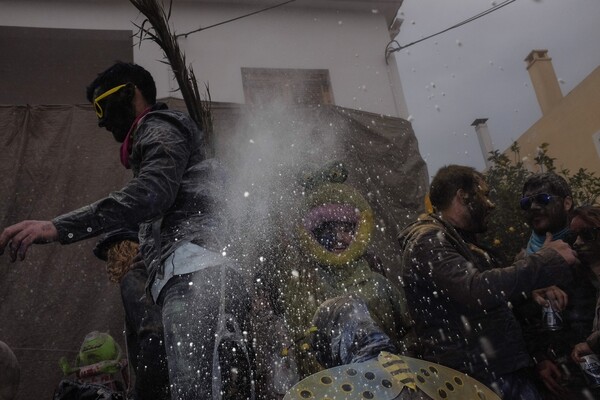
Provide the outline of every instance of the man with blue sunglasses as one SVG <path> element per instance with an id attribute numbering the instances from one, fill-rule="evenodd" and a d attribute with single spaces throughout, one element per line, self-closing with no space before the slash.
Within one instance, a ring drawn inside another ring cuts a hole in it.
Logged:
<path id="1" fill-rule="evenodd" d="M 548 399 L 577 399 L 584 395 L 579 391 L 584 388 L 584 380 L 577 365 L 570 360 L 569 351 L 579 341 L 584 340 L 592 325 L 595 303 L 595 289 L 579 268 L 574 267 L 572 282 L 539 290 L 533 292 L 532 300 L 515 305 L 515 312 L 522 324 L 529 350 L 536 364 L 536 372 Z M 528 255 L 538 252 L 546 240 L 562 240 L 572 245 L 576 236 L 569 230 L 570 216 L 574 204 L 570 187 L 564 178 L 552 172 L 532 174 L 524 184 L 519 206 L 524 210 L 524 218 L 533 230 L 524 253 Z M 542 324 L 542 307 L 551 306 L 562 320 L 562 328 L 551 331 Z"/>
<path id="2" fill-rule="evenodd" d="M 532 234 L 527 246 L 527 253 L 531 254 L 539 250 L 546 239 L 546 235 L 549 231 L 553 236 L 553 240 L 562 239 L 568 242 L 570 237 L 569 224 L 569 213 L 573 208 L 574 204 L 570 187 L 564 178 L 552 172 L 531 175 L 523 185 L 523 195 L 520 201 L 520 206 L 525 212 L 526 221 L 532 229 Z"/>

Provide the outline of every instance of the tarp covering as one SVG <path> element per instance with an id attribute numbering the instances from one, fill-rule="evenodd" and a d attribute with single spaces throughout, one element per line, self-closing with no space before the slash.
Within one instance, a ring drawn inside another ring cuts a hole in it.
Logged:
<path id="1" fill-rule="evenodd" d="M 7 253 L 0 257 L 0 336 L 13 350 L 21 366 L 21 381 L 17 399 L 50 399 L 62 376 L 58 363 L 59 357 L 66 356 L 71 364 L 86 333 L 95 330 L 107 332 L 120 339 L 124 323 L 118 288 L 109 282 L 102 263 L 91 252 L 96 241 L 90 240 L 67 246 L 53 244 L 33 246 L 24 262 L 10 263 Z M 0 111 L 0 174 L 1 178 L 0 221 L 2 228 L 24 219 L 47 219 L 89 203 L 122 186 L 132 174 L 120 166 L 115 144 L 111 135 L 97 127 L 93 110 L 87 106 L 1 106 Z"/>
<path id="2" fill-rule="evenodd" d="M 265 182 L 282 175 L 277 168 L 288 174 L 337 159 L 346 162 L 350 171 L 348 182 L 356 187 L 369 199 L 378 218 L 373 250 L 382 257 L 391 277 L 397 281 L 398 272 L 395 257 L 395 237 L 399 230 L 422 210 L 422 200 L 428 180 L 425 164 L 419 154 L 415 137 L 408 121 L 333 106 L 295 109 L 247 109 L 240 105 L 214 104 L 213 110 L 217 155 L 232 173 L 232 195 L 252 199 L 254 193 L 266 189 Z M 17 400 L 50 398 L 62 376 L 57 360 L 64 355 L 72 363 L 85 335 L 94 330 L 109 332 L 123 345 L 123 314 L 118 287 L 108 281 L 103 264 L 92 255 L 93 239 L 68 246 L 53 244 L 33 246 L 24 262 L 10 263 L 7 253 L 0 257 L 0 339 L 12 348 L 21 366 L 21 382 Z M 0 229 L 24 219 L 45 220 L 87 204 L 122 186 L 132 175 L 118 162 L 118 145 L 109 133 L 97 127 L 92 106 L 66 105 L 62 106 L 0 106 Z M 261 218 L 285 207 L 265 205 L 265 210 L 244 209 Z M 169 100 L 170 107 L 182 109 L 182 101 Z M 279 195 L 273 189 L 266 197 Z"/>

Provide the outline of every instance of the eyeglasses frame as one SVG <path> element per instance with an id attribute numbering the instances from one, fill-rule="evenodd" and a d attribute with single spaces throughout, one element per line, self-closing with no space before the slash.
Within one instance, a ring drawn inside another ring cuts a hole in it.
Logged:
<path id="1" fill-rule="evenodd" d="M 530 209 L 534 201 L 540 205 L 547 206 L 555 198 L 562 198 L 562 196 L 545 193 L 539 193 L 534 195 L 526 196 L 522 197 L 519 202 L 521 209 L 526 211 Z M 545 197 L 539 197 L 543 195 Z"/>
<path id="2" fill-rule="evenodd" d="M 106 91 L 94 99 L 94 105 L 97 117 L 100 119 L 104 116 L 104 113 L 102 108 L 98 102 L 113 94 L 117 92 L 123 88 L 127 86 L 127 84 L 121 84 Z"/>

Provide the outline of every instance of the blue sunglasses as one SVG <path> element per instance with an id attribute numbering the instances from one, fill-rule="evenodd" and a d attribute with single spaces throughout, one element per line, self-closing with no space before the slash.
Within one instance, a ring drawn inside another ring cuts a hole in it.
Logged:
<path id="1" fill-rule="evenodd" d="M 561 197 L 559 196 L 552 195 L 545 193 L 541 193 L 529 196 L 521 198 L 520 203 L 520 207 L 524 210 L 529 210 L 534 202 L 540 205 L 545 206 L 549 204 L 554 198 Z"/>

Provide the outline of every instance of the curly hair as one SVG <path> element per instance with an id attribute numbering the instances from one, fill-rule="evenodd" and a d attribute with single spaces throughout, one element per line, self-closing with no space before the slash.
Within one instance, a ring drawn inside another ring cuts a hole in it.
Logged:
<path id="1" fill-rule="evenodd" d="M 133 264 L 133 260 L 138 253 L 138 243 L 130 240 L 123 240 L 112 245 L 107 252 L 107 263 L 106 267 L 110 282 L 119 283 L 123 277 L 131 268 Z"/>

